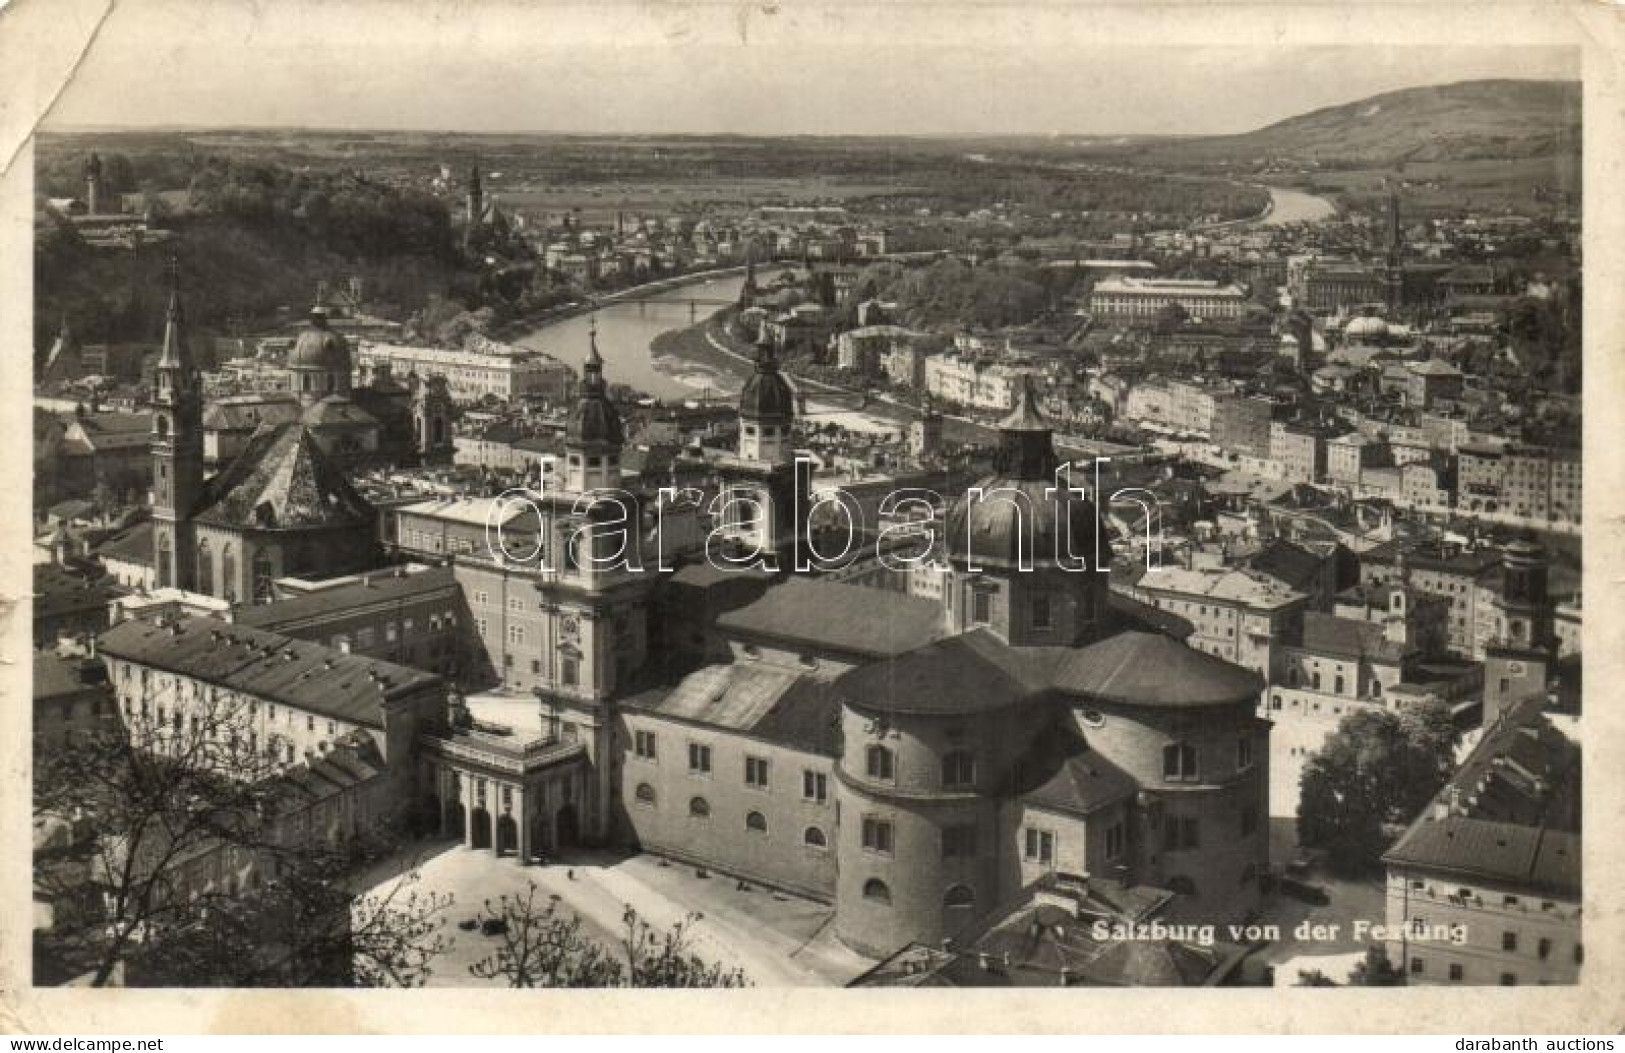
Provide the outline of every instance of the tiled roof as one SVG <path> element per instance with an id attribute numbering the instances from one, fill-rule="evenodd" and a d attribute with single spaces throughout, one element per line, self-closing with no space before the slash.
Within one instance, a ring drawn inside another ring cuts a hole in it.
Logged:
<path id="1" fill-rule="evenodd" d="M 1102 807 L 1135 795 L 1138 787 L 1133 778 L 1100 755 L 1090 751 L 1084 742 L 1072 735 L 1059 736 L 1049 738 L 1050 745 L 1024 760 L 1020 767 L 1023 784 L 1032 787 L 1021 794 L 1023 801 L 1031 806 L 1086 816 Z"/>
<path id="2" fill-rule="evenodd" d="M 47 652 L 36 652 L 33 664 L 33 699 L 38 700 L 78 694 L 106 684 L 105 673 L 100 663 L 92 659 L 66 658 Z"/>
<path id="3" fill-rule="evenodd" d="M 839 755 L 839 702 L 829 684 L 785 669 L 739 663 L 710 665 L 691 673 L 674 686 L 650 689 L 623 701 L 624 707 L 692 723 L 731 730 L 800 750 L 830 756 Z"/>
<path id="4" fill-rule="evenodd" d="M 909 653 L 848 672 L 834 682 L 844 698 L 861 708 L 878 711 L 945 713 L 987 711 L 1042 698 L 1053 693 L 1147 707 L 1186 708 L 1234 704 L 1256 698 L 1264 684 L 1255 674 L 1156 632 L 1124 631 L 1084 647 L 1011 647 L 987 630 L 977 630 L 929 644 Z"/>
<path id="5" fill-rule="evenodd" d="M 108 537 L 95 548 L 94 554 L 104 560 L 110 559 L 152 566 L 154 549 L 152 521 L 148 520 L 136 524 L 123 531 Z"/>
<path id="6" fill-rule="evenodd" d="M 434 567 L 411 573 L 377 572 L 353 583 L 292 596 L 269 603 L 240 607 L 232 617 L 235 623 L 274 631 L 323 616 L 381 603 L 405 603 L 440 590 L 455 588 L 456 584 L 453 570 L 449 567 Z"/>
<path id="7" fill-rule="evenodd" d="M 366 524 L 374 518 L 374 510 L 355 489 L 342 471 L 322 452 L 304 425 L 285 424 L 255 434 L 237 459 L 229 467 L 209 481 L 194 518 L 200 522 L 268 529 L 322 528 Z"/>
<path id="8" fill-rule="evenodd" d="M 1314 552 L 1285 540 L 1276 539 L 1269 542 L 1247 562 L 1249 567 L 1256 572 L 1264 574 L 1292 588 L 1301 590 L 1313 584 L 1323 565 L 1323 558 Z"/>
<path id="9" fill-rule="evenodd" d="M 295 398 L 283 396 L 257 396 L 212 401 L 205 409 L 202 420 L 204 427 L 219 430 L 242 430 L 251 431 L 261 425 L 276 425 L 299 420 L 301 413 L 299 403 Z"/>
<path id="10" fill-rule="evenodd" d="M 941 605 L 934 600 L 860 586 L 792 578 L 769 588 L 759 600 L 717 619 L 724 632 L 870 657 L 887 657 L 902 654 L 941 635 L 945 630 Z"/>
<path id="11" fill-rule="evenodd" d="M 163 625 L 138 619 L 127 620 L 104 633 L 99 640 L 99 653 L 143 664 L 319 714 L 374 728 L 383 727 L 383 701 L 439 683 L 438 677 L 396 664 L 344 653 L 325 646 L 208 618 L 181 618 Z"/>
<path id="12" fill-rule="evenodd" d="M 1487 731 L 1457 772 L 1384 858 L 1386 862 L 1421 866 L 1524 885 L 1562 895 L 1578 896 L 1581 885 L 1581 854 L 1579 780 L 1581 762 L 1579 747 L 1555 729 L 1543 713 L 1544 693 L 1536 694 L 1509 708 Z"/>
<path id="13" fill-rule="evenodd" d="M 1056 688 L 1068 694 L 1112 702 L 1163 708 L 1183 708 L 1230 704 L 1257 698 L 1265 683 L 1253 672 L 1194 649 L 1161 633 L 1122 632 L 1070 653 L 1056 668 L 1052 679 Z"/>
<path id="14" fill-rule="evenodd" d="M 1317 654 L 1353 658 L 1362 657 L 1391 662 L 1399 662 L 1415 649 L 1404 644 L 1387 639 L 1383 625 L 1359 619 L 1344 618 L 1322 612 L 1311 611 L 1304 614 L 1302 641 L 1302 650 Z"/>
<path id="15" fill-rule="evenodd" d="M 1438 818 L 1424 814 L 1383 858 L 1390 863 L 1437 868 L 1500 881 L 1506 881 L 1562 895 L 1578 896 L 1581 888 L 1581 841 L 1578 833 L 1476 819 L 1466 816 L 1450 815 Z"/>
<path id="16" fill-rule="evenodd" d="M 110 601 L 127 593 L 110 578 L 96 578 L 70 572 L 54 565 L 35 564 L 33 574 L 34 603 L 33 608 L 35 621 L 40 621 L 50 617 L 108 607 Z"/>

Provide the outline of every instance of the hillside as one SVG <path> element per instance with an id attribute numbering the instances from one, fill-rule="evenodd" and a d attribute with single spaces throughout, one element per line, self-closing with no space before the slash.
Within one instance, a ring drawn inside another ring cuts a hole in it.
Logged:
<path id="1" fill-rule="evenodd" d="M 1245 134 L 1150 144 L 1136 152 L 1141 160 L 1156 162 L 1254 164 L 1275 157 L 1336 167 L 1370 167 L 1412 163 L 1525 158 L 1580 152 L 1580 86 L 1577 82 L 1502 80 L 1484 80 L 1399 90 L 1293 117 Z"/>

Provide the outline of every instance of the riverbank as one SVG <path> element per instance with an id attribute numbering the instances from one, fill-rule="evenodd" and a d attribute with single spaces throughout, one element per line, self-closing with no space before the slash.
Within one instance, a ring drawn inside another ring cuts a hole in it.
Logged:
<path id="1" fill-rule="evenodd" d="M 587 296 L 582 300 L 516 318 L 490 329 L 485 335 L 492 340 L 507 341 L 590 312 L 626 299 L 655 295 L 676 290 L 692 284 L 700 284 L 720 278 L 741 274 L 747 269 L 744 265 L 684 273 L 632 286 L 595 296 Z"/>

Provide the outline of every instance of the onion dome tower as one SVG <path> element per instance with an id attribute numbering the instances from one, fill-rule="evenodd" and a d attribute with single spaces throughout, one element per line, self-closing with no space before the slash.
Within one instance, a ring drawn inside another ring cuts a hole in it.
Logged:
<path id="1" fill-rule="evenodd" d="M 739 398 L 739 456 L 723 467 L 723 535 L 733 543 L 763 558 L 774 569 L 791 570 L 805 545 L 805 518 L 811 506 L 808 481 L 797 481 L 792 444 L 796 394 L 780 371 L 769 342 L 758 340 L 755 370 L 747 381 Z"/>
<path id="2" fill-rule="evenodd" d="M 301 332 L 288 356 L 286 364 L 290 387 L 303 405 L 308 405 L 334 394 L 349 396 L 352 384 L 352 357 L 348 341 L 330 326 L 328 308 L 319 292 L 309 316 L 309 326 Z"/>
<path id="3" fill-rule="evenodd" d="M 764 339 L 758 342 L 755 370 L 744 386 L 739 403 L 740 437 L 739 453 L 742 459 L 768 464 L 776 464 L 790 459 L 791 428 L 795 415 L 795 394 L 780 371 L 770 343 Z"/>
<path id="4" fill-rule="evenodd" d="M 952 573 L 944 595 L 945 615 L 952 632 L 984 627 L 1012 645 L 1071 645 L 1083 642 L 1099 630 L 1105 617 L 1111 539 L 1093 501 L 1069 485 L 1054 448 L 1051 428 L 1038 411 L 1030 377 L 1025 377 L 1013 410 L 999 426 L 1000 440 L 993 473 L 980 480 L 952 505 L 946 518 L 944 542 Z"/>
<path id="5" fill-rule="evenodd" d="M 596 323 L 594 319 L 590 324 L 588 354 L 583 364 L 580 394 L 566 425 L 566 462 L 563 485 L 567 491 L 578 492 L 617 487 L 620 481 L 620 456 L 625 441 L 624 426 L 618 411 L 608 395 L 603 370 L 603 360 L 596 343 Z"/>

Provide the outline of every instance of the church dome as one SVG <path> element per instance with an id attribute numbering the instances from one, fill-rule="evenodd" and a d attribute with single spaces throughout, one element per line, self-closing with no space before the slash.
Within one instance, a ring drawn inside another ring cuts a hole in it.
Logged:
<path id="1" fill-rule="evenodd" d="M 287 368 L 349 374 L 351 368 L 351 351 L 345 338 L 329 326 L 326 310 L 319 306 L 311 311 L 310 326 L 301 332 L 287 358 Z"/>
<path id="2" fill-rule="evenodd" d="M 741 417 L 756 421 L 790 423 L 795 415 L 795 393 L 781 373 L 768 345 L 764 343 L 758 346 L 755 371 L 746 382 L 740 397 L 739 412 Z"/>
<path id="3" fill-rule="evenodd" d="M 1360 316 L 1351 320 L 1345 328 L 1345 336 L 1353 338 L 1371 339 L 1385 337 L 1388 333 L 1388 325 L 1382 318 L 1374 316 Z"/>
<path id="4" fill-rule="evenodd" d="M 1025 378 L 1014 410 L 999 426 L 1001 441 L 993 473 L 981 479 L 951 506 L 946 517 L 946 548 L 951 560 L 998 566 L 1041 566 L 1067 554 L 1094 562 L 1097 535 L 1102 559 L 1109 559 L 1109 534 L 1094 503 L 1056 481 L 1056 471 L 1060 462 L 1054 450 L 1051 429 L 1039 413 L 1029 377 Z"/>

